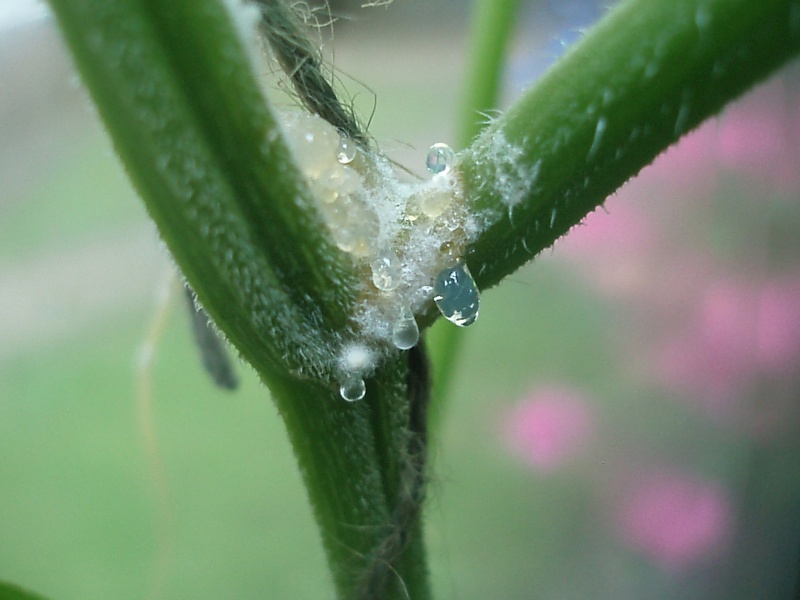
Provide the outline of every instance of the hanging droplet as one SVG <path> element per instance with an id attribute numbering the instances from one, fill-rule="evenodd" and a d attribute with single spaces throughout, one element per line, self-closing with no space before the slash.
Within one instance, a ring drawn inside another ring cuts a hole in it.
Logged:
<path id="1" fill-rule="evenodd" d="M 451 168 L 455 160 L 455 154 L 451 147 L 444 143 L 437 143 L 431 146 L 426 157 L 426 168 L 432 173 L 437 174 L 445 172 Z"/>
<path id="2" fill-rule="evenodd" d="M 356 375 L 350 375 L 340 385 L 340 395 L 345 401 L 354 402 L 361 400 L 366 396 L 366 385 L 363 379 Z"/>
<path id="3" fill-rule="evenodd" d="M 396 348 L 403 350 L 407 350 L 414 347 L 417 343 L 419 339 L 419 329 L 413 314 L 405 308 L 402 312 L 398 320 L 393 324 L 392 331 L 392 341 Z"/>
<path id="4" fill-rule="evenodd" d="M 355 159 L 357 151 L 357 145 L 352 139 L 342 136 L 339 141 L 337 149 L 337 159 L 340 164 L 349 164 Z"/>
<path id="5" fill-rule="evenodd" d="M 392 250 L 382 250 L 371 263 L 373 284 L 380 290 L 385 291 L 391 291 L 395 289 L 399 286 L 402 275 L 402 265 L 400 260 Z"/>
<path id="6" fill-rule="evenodd" d="M 459 261 L 455 266 L 442 270 L 437 276 L 434 287 L 434 300 L 439 310 L 446 319 L 458 326 L 465 327 L 474 323 L 479 314 L 480 294 L 476 284 L 465 263 Z"/>

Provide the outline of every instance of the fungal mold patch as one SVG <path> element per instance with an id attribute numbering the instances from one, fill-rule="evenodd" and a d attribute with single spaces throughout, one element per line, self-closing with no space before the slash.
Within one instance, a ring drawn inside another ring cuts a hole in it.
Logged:
<path id="1" fill-rule="evenodd" d="M 521 143 L 511 142 L 501 127 L 488 126 L 477 138 L 469 151 L 471 161 L 480 172 L 487 174 L 476 179 L 479 185 L 478 192 L 483 193 L 490 191 L 508 208 L 509 214 L 535 190 L 541 169 L 541 160 L 531 163 L 525 159 L 527 138 Z"/>
<path id="2" fill-rule="evenodd" d="M 346 401 L 360 400 L 364 394 L 363 378 L 370 374 L 384 353 L 413 348 L 419 340 L 419 328 L 415 317 L 434 301 L 447 319 L 459 326 L 470 325 L 477 318 L 479 293 L 461 258 L 464 246 L 476 236 L 478 229 L 464 205 L 455 152 L 444 143 L 433 144 L 425 160 L 432 177 L 418 181 L 402 180 L 389 160 L 343 136 L 322 118 L 302 112 L 283 113 L 279 119 L 286 142 L 315 199 L 320 218 L 338 249 L 347 254 L 362 277 L 354 294 L 356 300 L 351 334 L 332 351 L 331 370 L 340 383 L 340 394 Z"/>

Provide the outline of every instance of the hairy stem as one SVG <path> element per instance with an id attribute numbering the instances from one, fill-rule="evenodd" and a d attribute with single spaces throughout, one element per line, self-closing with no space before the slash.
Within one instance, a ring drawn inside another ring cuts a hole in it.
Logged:
<path id="1" fill-rule="evenodd" d="M 330 241 L 311 194 L 285 146 L 278 125 L 258 86 L 243 32 L 248 15 L 233 14 L 218 0 L 52 0 L 51 4 L 85 82 L 91 92 L 119 154 L 189 284 L 208 313 L 266 383 L 285 422 L 318 520 L 339 599 L 429 597 L 418 518 L 404 519 L 399 543 L 389 552 L 379 552 L 390 536 L 398 537 L 396 511 L 403 505 L 404 474 L 410 452 L 409 429 L 411 418 L 407 359 L 399 353 L 392 354 L 372 375 L 364 402 L 344 403 L 325 366 L 335 345 L 349 334 L 357 269 Z M 375 571 L 377 563 L 389 565 L 392 574 L 369 586 L 369 595 L 358 595 L 366 574 Z"/>
<path id="2" fill-rule="evenodd" d="M 419 513 L 423 497 L 426 438 L 427 369 L 421 352 L 389 352 L 367 382 L 367 399 L 351 405 L 340 400 L 329 367 L 332 351 L 351 337 L 356 287 L 365 274 L 332 243 L 309 188 L 286 148 L 275 119 L 255 79 L 242 18 L 220 0 L 50 0 L 66 38 L 120 155 L 188 282 L 209 314 L 269 387 L 289 431 L 322 533 L 338 595 L 341 599 L 429 598 Z M 467 248 L 466 259 L 481 288 L 494 285 L 568 230 L 671 143 L 794 55 L 800 47 L 800 0 L 624 0 L 507 112 L 480 135 L 460 157 L 459 170 L 469 210 L 485 227 Z M 286 61 L 294 75 L 313 62 L 314 50 L 299 40 Z M 510 27 L 510 3 L 485 23 L 505 41 Z M 495 95 L 500 53 L 491 56 L 493 76 L 475 104 L 487 102 Z M 301 86 L 313 81 L 325 88 L 314 73 L 303 73 Z M 345 114 L 338 128 L 352 136 Z M 478 36 L 492 46 L 492 34 Z"/>
<path id="3" fill-rule="evenodd" d="M 464 155 L 461 166 L 470 209 L 487 225 L 468 251 L 468 263 L 481 288 L 492 286 L 554 242 L 669 145 L 795 55 L 800 48 L 800 0 L 625 0 L 608 14 L 499 120 L 483 132 Z"/>

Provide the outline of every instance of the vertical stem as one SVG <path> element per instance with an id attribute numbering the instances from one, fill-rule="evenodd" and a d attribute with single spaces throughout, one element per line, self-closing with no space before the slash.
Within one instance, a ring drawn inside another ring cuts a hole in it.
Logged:
<path id="1" fill-rule="evenodd" d="M 507 50 L 512 36 L 519 0 L 476 0 L 473 15 L 470 37 L 471 41 L 467 77 L 459 117 L 458 130 L 459 134 L 458 143 L 460 148 L 466 147 L 481 130 L 485 119 L 481 114 L 497 107 Z"/>
<path id="2" fill-rule="evenodd" d="M 476 0 L 473 11 L 467 77 L 460 110 L 458 129 L 458 148 L 466 147 L 481 130 L 486 120 L 483 114 L 497 107 L 501 88 L 503 69 L 509 44 L 512 36 L 519 0 Z M 465 332 L 455 328 L 449 323 L 441 321 L 432 327 L 427 337 L 434 366 L 434 381 L 433 398 L 438 410 L 431 411 L 431 430 L 435 431 L 438 418 L 442 408 L 441 404 L 447 396 Z"/>

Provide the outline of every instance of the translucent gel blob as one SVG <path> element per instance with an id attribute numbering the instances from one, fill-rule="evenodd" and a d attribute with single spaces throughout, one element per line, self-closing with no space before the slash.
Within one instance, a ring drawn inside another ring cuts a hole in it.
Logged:
<path id="1" fill-rule="evenodd" d="M 418 197 L 417 200 L 420 211 L 430 218 L 434 219 L 440 216 L 448 207 L 452 203 L 453 197 L 449 192 L 442 190 L 434 190 Z"/>

